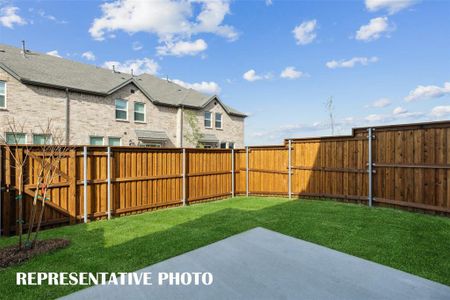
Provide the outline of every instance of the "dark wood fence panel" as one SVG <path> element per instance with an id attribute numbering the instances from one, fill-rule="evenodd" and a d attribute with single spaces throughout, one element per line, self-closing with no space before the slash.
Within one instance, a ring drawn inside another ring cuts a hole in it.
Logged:
<path id="1" fill-rule="evenodd" d="M 374 177 L 374 192 L 375 200 L 380 202 L 393 203 L 409 207 L 435 210 L 440 211 L 450 211 L 450 128 L 444 124 L 430 124 L 421 126 L 401 128 L 389 127 L 374 130 L 375 139 L 374 143 L 375 165 L 376 173 Z"/>

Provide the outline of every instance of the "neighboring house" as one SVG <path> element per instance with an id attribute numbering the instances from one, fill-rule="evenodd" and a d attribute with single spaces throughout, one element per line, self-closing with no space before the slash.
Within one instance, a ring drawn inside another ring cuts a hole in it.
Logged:
<path id="1" fill-rule="evenodd" d="M 195 147 L 199 146 L 187 142 L 186 135 L 192 132 L 186 117 L 194 115 L 200 132 L 199 143 L 205 147 L 244 147 L 244 122 L 246 115 L 226 105 L 216 96 L 208 96 L 191 89 L 184 88 L 168 80 L 164 80 L 148 74 L 136 76 L 35 52 L 28 51 L 0 44 L 0 134 L 11 140 L 13 135 L 8 130 L 8 120 L 14 119 L 27 125 L 23 131 L 15 134 L 21 143 L 43 143 L 51 138 L 38 134 L 40 126 L 45 125 L 50 118 L 54 125 L 64 132 L 64 138 L 67 144 L 115 145 L 138 145 L 164 147 Z"/>

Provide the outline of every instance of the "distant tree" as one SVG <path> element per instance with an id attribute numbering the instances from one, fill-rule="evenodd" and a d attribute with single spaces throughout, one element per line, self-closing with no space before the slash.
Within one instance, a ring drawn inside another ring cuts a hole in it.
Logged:
<path id="1" fill-rule="evenodd" d="M 327 112 L 329 116 L 330 127 L 331 131 L 331 135 L 334 136 L 335 134 L 335 128 L 334 111 L 334 107 L 333 98 L 331 95 L 330 98 L 327 100 L 325 104 Z"/>
<path id="2" fill-rule="evenodd" d="M 184 113 L 185 115 L 185 119 L 188 125 L 190 130 L 186 130 L 184 133 L 184 137 L 186 141 L 192 144 L 196 147 L 203 148 L 203 144 L 200 141 L 203 137 L 204 136 L 200 129 L 197 116 L 193 112 L 189 111 L 185 111 Z"/>

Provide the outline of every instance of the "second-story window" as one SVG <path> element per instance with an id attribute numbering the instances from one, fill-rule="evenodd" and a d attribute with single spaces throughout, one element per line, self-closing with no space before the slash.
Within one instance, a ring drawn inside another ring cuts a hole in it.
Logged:
<path id="1" fill-rule="evenodd" d="M 222 114 L 220 113 L 215 113 L 215 128 L 220 129 L 222 129 Z"/>
<path id="2" fill-rule="evenodd" d="M 204 124 L 205 128 L 212 128 L 212 113 L 210 112 L 204 112 Z"/>
<path id="3" fill-rule="evenodd" d="M 2 81 L 0 81 L 0 108 L 6 108 L 6 82 Z"/>
<path id="4" fill-rule="evenodd" d="M 144 103 L 136 102 L 134 104 L 134 120 L 137 122 L 145 122 L 145 105 Z"/>
<path id="5" fill-rule="evenodd" d="M 122 120 L 127 121 L 128 119 L 128 101 L 121 99 L 116 99 L 115 102 L 115 116 L 116 120 Z"/>

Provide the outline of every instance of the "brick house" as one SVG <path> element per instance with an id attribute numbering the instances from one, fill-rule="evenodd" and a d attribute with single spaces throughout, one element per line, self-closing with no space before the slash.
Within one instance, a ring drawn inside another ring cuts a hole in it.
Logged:
<path id="1" fill-rule="evenodd" d="M 24 143 L 41 143 L 50 138 L 37 133 L 39 128 L 51 118 L 53 125 L 64 131 L 64 140 L 69 144 L 114 145 L 137 145 L 167 147 L 194 147 L 198 146 L 188 142 L 185 137 L 192 131 L 190 124 L 193 119 L 202 134 L 199 143 L 206 147 L 223 148 L 244 147 L 244 122 L 246 115 L 224 104 L 216 95 L 208 96 L 191 89 L 184 88 L 172 82 L 147 74 L 135 76 L 44 54 L 0 44 L 0 132 L 7 140 L 11 139 L 12 133 L 8 131 L 8 120 L 12 118 L 25 123 L 25 130 L 14 135 Z"/>

